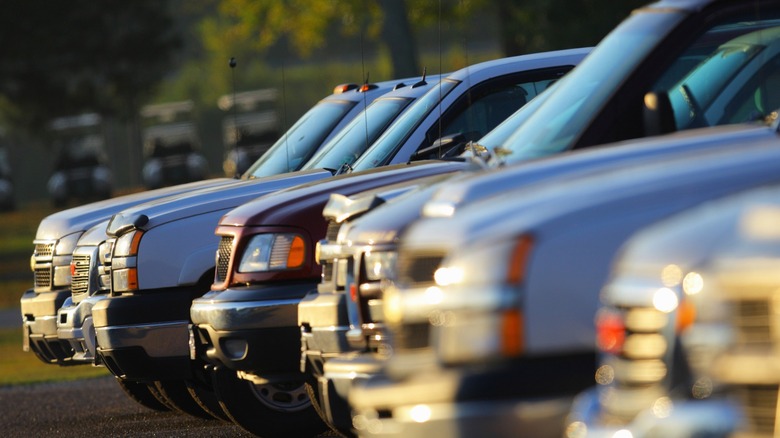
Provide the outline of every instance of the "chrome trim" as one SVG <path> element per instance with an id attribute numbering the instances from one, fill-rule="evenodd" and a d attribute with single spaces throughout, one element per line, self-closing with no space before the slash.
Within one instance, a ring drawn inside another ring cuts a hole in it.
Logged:
<path id="1" fill-rule="evenodd" d="M 298 309 L 301 299 L 287 299 L 285 300 L 257 301 L 239 302 L 193 302 L 190 309 L 190 315 L 194 324 L 208 324 L 216 330 L 234 330 L 285 327 L 298 326 Z"/>
<path id="2" fill-rule="evenodd" d="M 111 261 L 111 269 L 119 269 L 132 268 L 137 266 L 137 256 L 129 256 L 125 257 L 113 257 Z"/>
<path id="3" fill-rule="evenodd" d="M 24 326 L 30 329 L 30 334 L 35 335 L 42 334 L 48 336 L 57 336 L 57 315 L 46 315 L 42 316 L 36 315 L 34 320 L 24 320 Z"/>
<path id="4" fill-rule="evenodd" d="M 354 251 L 352 248 L 339 244 L 334 244 L 317 242 L 319 258 L 320 261 L 327 260 L 331 260 L 339 258 L 351 257 L 354 255 Z"/>

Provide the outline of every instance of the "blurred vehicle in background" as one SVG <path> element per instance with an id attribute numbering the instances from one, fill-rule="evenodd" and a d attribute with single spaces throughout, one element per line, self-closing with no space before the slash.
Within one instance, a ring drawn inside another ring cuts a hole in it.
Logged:
<path id="1" fill-rule="evenodd" d="M 150 189 L 202 180 L 208 176 L 208 163 L 200 150 L 200 137 L 192 118 L 193 103 L 188 101 L 143 106 L 141 110 L 144 164 L 142 170 L 142 178 L 144 186 Z"/>
<path id="2" fill-rule="evenodd" d="M 16 206 L 15 193 L 10 161 L 6 147 L 0 145 L 0 211 L 10 211 L 14 210 Z"/>
<path id="3" fill-rule="evenodd" d="M 231 177 L 240 176 L 271 147 L 281 134 L 279 121 L 277 115 L 275 106 L 279 92 L 275 89 L 261 89 L 220 96 L 217 102 L 218 107 L 224 112 L 222 123 L 223 143 L 225 150 L 225 155 L 222 167 L 226 176 Z"/>
<path id="4" fill-rule="evenodd" d="M 601 306 L 596 319 L 597 339 L 600 353 L 596 381 L 598 386 L 579 396 L 568 420 L 571 429 L 583 437 L 613 436 L 620 429 L 636 438 L 656 436 L 735 436 L 772 437 L 777 435 L 778 377 L 774 371 L 777 360 L 776 343 L 772 330 L 780 281 L 777 269 L 780 253 L 780 236 L 777 225 L 780 218 L 780 192 L 777 185 L 748 191 L 717 202 L 711 202 L 644 229 L 626 243 L 602 292 Z"/>
<path id="5" fill-rule="evenodd" d="M 64 207 L 70 200 L 82 203 L 111 197 L 113 187 L 113 176 L 107 164 L 104 138 L 102 130 L 102 119 L 98 114 L 89 113 L 76 116 L 57 118 L 50 123 L 49 129 L 54 137 L 53 147 L 56 158 L 53 172 L 48 182 L 48 190 L 54 207 Z"/>

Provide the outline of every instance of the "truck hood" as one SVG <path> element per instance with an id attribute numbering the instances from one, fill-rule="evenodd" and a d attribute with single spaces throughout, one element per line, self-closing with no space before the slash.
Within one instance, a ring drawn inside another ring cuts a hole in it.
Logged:
<path id="1" fill-rule="evenodd" d="M 317 182 L 333 175 L 328 171 L 322 169 L 304 170 L 278 175 L 249 180 L 241 180 L 221 186 L 200 190 L 182 195 L 158 199 L 154 201 L 133 206 L 118 213 L 112 218 L 107 231 L 109 235 L 114 235 L 129 223 L 135 224 L 141 228 L 147 230 L 173 221 L 217 211 L 234 208 L 255 198 L 287 188 L 303 184 Z M 140 217 L 144 218 L 140 223 L 136 220 Z"/>
<path id="2" fill-rule="evenodd" d="M 621 142 L 518 164 L 497 171 L 461 175 L 440 186 L 423 208 L 423 215 L 427 217 L 451 217 L 459 207 L 526 186 L 555 178 L 571 178 L 597 174 L 611 169 L 696 153 L 701 151 L 734 148 L 739 140 L 747 144 L 777 137 L 776 129 L 760 125 L 747 125 L 743 124 L 684 131 L 668 135 Z"/>
<path id="3" fill-rule="evenodd" d="M 107 237 L 106 230 L 109 221 L 110 220 L 106 219 L 93 226 L 88 230 L 79 238 L 77 246 L 81 247 L 86 246 L 96 246 L 105 241 Z"/>
<path id="4" fill-rule="evenodd" d="M 311 218 L 301 218 L 302 211 L 310 211 L 322 219 L 322 209 L 332 193 L 349 195 L 376 188 L 433 175 L 455 172 L 471 168 L 472 164 L 455 161 L 422 161 L 417 163 L 395 165 L 338 176 L 323 182 L 306 184 L 256 199 L 229 212 L 220 220 L 220 225 L 238 226 L 257 225 L 295 225 Z"/>
<path id="5" fill-rule="evenodd" d="M 226 178 L 211 179 L 130 194 L 83 205 L 58 212 L 46 217 L 40 222 L 36 235 L 36 239 L 56 239 L 69 234 L 86 230 L 98 223 L 109 218 L 114 214 L 126 208 L 152 200 L 189 192 L 205 188 L 223 186 L 234 182 L 237 180 Z"/>
<path id="6" fill-rule="evenodd" d="M 368 244 L 372 245 L 394 243 L 411 223 L 420 218 L 422 208 L 436 190 L 453 179 L 458 179 L 460 175 L 450 175 L 445 179 L 440 178 L 410 187 L 411 191 L 390 200 L 380 205 L 361 216 L 342 226 L 347 228 L 345 240 L 358 245 Z M 382 196 L 381 192 L 374 195 L 365 196 Z"/>

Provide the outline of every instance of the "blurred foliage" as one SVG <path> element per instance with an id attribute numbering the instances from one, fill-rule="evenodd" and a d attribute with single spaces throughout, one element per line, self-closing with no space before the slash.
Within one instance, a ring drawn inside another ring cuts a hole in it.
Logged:
<path id="1" fill-rule="evenodd" d="M 38 133 L 52 117 L 95 111 L 107 116 L 133 116 L 144 103 L 189 99 L 210 107 L 221 94 L 229 93 L 235 86 L 241 90 L 279 85 L 279 72 L 313 72 L 306 84 L 317 84 L 319 97 L 337 83 L 365 79 L 337 78 L 343 68 L 331 68 L 338 63 L 361 63 L 361 77 L 370 73 L 372 81 L 419 74 L 426 63 L 420 49 L 437 45 L 440 52 L 451 52 L 489 34 L 500 40 L 504 56 L 595 44 L 636 6 L 646 3 L 642 0 L 611 2 L 607 0 L 204 0 L 67 1 L 9 0 L 4 3 L 7 13 L 0 16 L 0 38 L 8 42 L 0 53 L 0 124 Z M 226 65 L 231 56 L 239 60 L 239 66 L 229 75 Z M 304 108 L 314 101 L 300 102 Z M 302 68 L 307 62 L 315 67 Z"/>
<path id="2" fill-rule="evenodd" d="M 0 112 L 7 125 L 35 130 L 41 129 L 52 117 L 77 114 L 86 111 L 121 115 L 134 114 L 142 100 L 154 92 L 154 87 L 173 66 L 174 56 L 182 44 L 168 9 L 168 3 L 157 0 L 106 0 L 102 1 L 76 0 L 50 2 L 39 0 L 9 0 L 3 3 L 5 13 L 0 14 L 0 40 L 6 42 L 0 52 Z"/>

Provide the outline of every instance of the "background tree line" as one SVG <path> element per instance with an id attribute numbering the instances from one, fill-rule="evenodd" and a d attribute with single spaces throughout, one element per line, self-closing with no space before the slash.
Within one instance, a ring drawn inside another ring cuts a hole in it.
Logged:
<path id="1" fill-rule="evenodd" d="M 99 2 L 87 0 L 5 0 L 5 13 L 0 15 L 0 40 L 6 42 L 0 54 L 0 127 L 20 140 L 11 145 L 23 149 L 33 143 L 48 144 L 46 125 L 55 117 L 90 112 L 137 127 L 137 115 L 142 104 L 191 98 L 199 108 L 199 117 L 217 120 L 216 98 L 237 88 L 283 87 L 285 119 L 289 123 L 337 83 L 363 81 L 367 75 L 372 81 L 419 75 L 425 67 L 430 74 L 450 71 L 484 59 L 563 48 L 594 45 L 634 8 L 647 1 L 571 0 L 105 0 Z M 232 55 L 240 61 L 234 72 L 227 69 L 227 61 Z M 128 134 L 127 147 L 140 148 L 137 137 Z M 209 141 L 219 142 L 218 133 Z"/>

